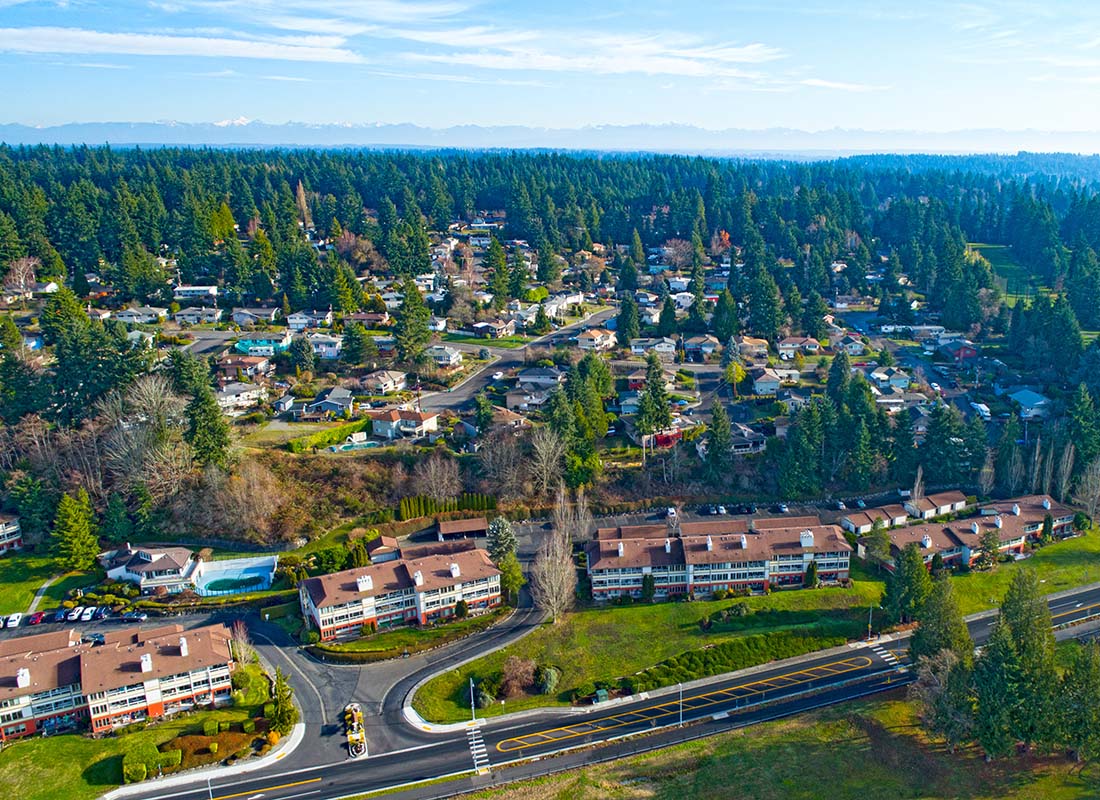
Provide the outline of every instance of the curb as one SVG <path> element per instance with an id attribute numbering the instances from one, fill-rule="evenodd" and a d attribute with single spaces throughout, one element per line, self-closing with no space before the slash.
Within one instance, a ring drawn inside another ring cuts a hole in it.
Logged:
<path id="1" fill-rule="evenodd" d="M 173 788 L 249 773 L 267 767 L 280 761 L 295 751 L 305 738 L 305 723 L 298 722 L 287 739 L 281 740 L 278 746 L 266 755 L 257 759 L 250 759 L 239 765 L 203 768 L 162 778 L 148 779 L 138 783 L 122 786 L 100 796 L 100 800 L 115 800 L 136 795 L 146 795 L 155 790 Z"/>

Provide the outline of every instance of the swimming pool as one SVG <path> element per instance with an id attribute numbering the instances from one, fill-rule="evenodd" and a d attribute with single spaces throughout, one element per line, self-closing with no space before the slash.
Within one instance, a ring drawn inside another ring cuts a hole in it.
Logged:
<path id="1" fill-rule="evenodd" d="M 213 596 L 265 590 L 270 588 L 278 561 L 278 556 L 273 555 L 258 557 L 229 559 L 202 563 L 201 573 L 195 580 L 197 593 L 203 596 Z"/>

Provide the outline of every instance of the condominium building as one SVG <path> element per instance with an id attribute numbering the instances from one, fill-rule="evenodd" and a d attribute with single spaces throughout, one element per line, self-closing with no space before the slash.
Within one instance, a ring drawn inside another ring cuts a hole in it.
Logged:
<path id="1" fill-rule="evenodd" d="M 23 542 L 23 538 L 20 524 L 19 517 L 12 515 L 0 513 L 0 552 L 22 548 Z"/>
<path id="2" fill-rule="evenodd" d="M 424 624 L 453 615 L 455 607 L 462 600 L 471 611 L 487 610 L 500 604 L 500 574 L 483 549 L 465 549 L 457 551 L 394 558 L 362 567 L 307 579 L 299 583 L 300 602 L 303 615 L 325 640 L 357 634 L 365 624 L 373 623 L 380 627 L 412 621 Z"/>
<path id="3" fill-rule="evenodd" d="M 587 569 L 594 600 L 608 600 L 622 595 L 641 596 L 644 577 L 652 574 L 656 597 L 734 589 L 761 591 L 770 586 L 802 585 L 809 565 L 815 562 L 819 580 L 831 584 L 848 578 L 851 547 L 835 525 L 757 528 L 744 519 L 683 523 L 677 526 L 645 525 L 600 529 L 587 547 Z"/>
<path id="4" fill-rule="evenodd" d="M 180 624 L 149 630 L 130 629 L 108 633 L 102 644 L 83 643 L 76 630 L 66 630 L 0 641 L 0 742 L 40 732 L 72 730 L 89 722 L 92 733 L 103 733 L 117 726 L 145 719 L 166 716 L 198 705 L 228 703 L 231 691 L 231 672 L 234 667 L 228 628 L 220 623 L 186 631 Z"/>

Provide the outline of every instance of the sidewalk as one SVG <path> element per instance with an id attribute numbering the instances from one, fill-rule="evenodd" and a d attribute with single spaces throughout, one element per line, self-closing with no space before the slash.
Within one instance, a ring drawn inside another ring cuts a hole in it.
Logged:
<path id="1" fill-rule="evenodd" d="M 223 779 L 253 772 L 277 763 L 295 751 L 304 739 L 306 726 L 302 723 L 297 723 L 289 736 L 284 739 L 270 752 L 261 758 L 249 759 L 241 763 L 230 766 L 207 767 L 120 787 L 101 796 L 101 800 L 114 800 L 134 796 L 147 795 L 156 790 L 183 787 L 194 784 Z"/>
<path id="2" fill-rule="evenodd" d="M 61 575 L 54 575 L 45 581 L 36 592 L 25 614 L 30 614 L 35 612 L 44 596 L 47 589 L 54 583 L 62 577 Z"/>

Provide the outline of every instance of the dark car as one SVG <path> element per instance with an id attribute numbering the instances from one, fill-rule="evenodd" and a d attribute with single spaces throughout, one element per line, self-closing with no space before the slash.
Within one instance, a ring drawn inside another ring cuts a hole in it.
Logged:
<path id="1" fill-rule="evenodd" d="M 148 620 L 148 615 L 143 612 L 135 611 L 131 611 L 123 614 L 120 618 L 124 621 L 131 622 L 142 622 Z"/>
<path id="2" fill-rule="evenodd" d="M 91 632 L 83 635 L 81 639 L 81 643 L 90 643 L 94 645 L 103 645 L 105 642 L 105 638 L 104 634 L 96 632 Z"/>
<path id="3" fill-rule="evenodd" d="M 92 620 L 102 620 L 107 617 L 110 612 L 110 608 L 103 606 L 98 608 L 93 615 Z"/>
<path id="4" fill-rule="evenodd" d="M 789 512 L 788 504 L 782 503 L 778 503 L 770 506 L 770 511 L 773 513 L 785 514 Z"/>
<path id="5" fill-rule="evenodd" d="M 846 506 L 844 502 L 840 500 L 834 500 L 830 502 L 830 508 L 834 510 L 841 511 L 846 510 Z"/>
<path id="6" fill-rule="evenodd" d="M 63 608 L 59 608 L 53 615 L 51 619 L 52 622 L 65 622 L 69 613 L 67 609 Z"/>

